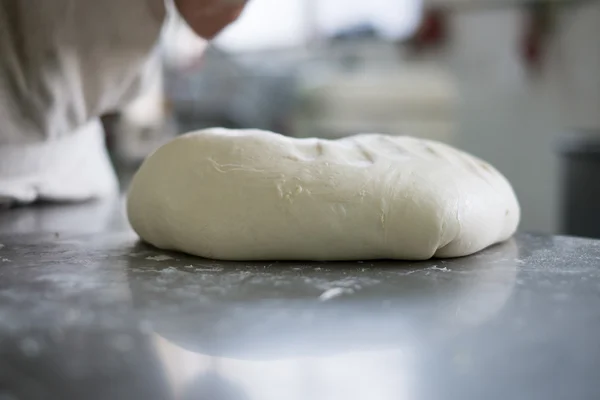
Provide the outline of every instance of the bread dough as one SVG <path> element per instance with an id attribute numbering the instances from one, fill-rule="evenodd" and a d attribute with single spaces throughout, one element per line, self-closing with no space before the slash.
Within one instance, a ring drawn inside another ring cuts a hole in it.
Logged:
<path id="1" fill-rule="evenodd" d="M 496 169 L 479 159 L 441 143 L 408 137 L 394 137 L 376 134 L 364 134 L 333 141 L 320 139 L 297 139 L 259 130 L 231 130 L 216 128 L 184 135 L 163 146 L 147 159 L 133 179 L 128 198 L 128 214 L 131 225 L 142 239 L 161 249 L 181 251 L 208 258 L 227 260 L 336 260 L 391 259 L 423 260 L 433 257 L 455 257 L 469 255 L 511 237 L 516 230 L 520 219 L 520 207 L 510 184 Z"/>

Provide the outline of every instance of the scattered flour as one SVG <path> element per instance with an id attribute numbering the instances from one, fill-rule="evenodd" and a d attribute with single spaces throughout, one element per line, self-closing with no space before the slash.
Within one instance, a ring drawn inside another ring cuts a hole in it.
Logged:
<path id="1" fill-rule="evenodd" d="M 337 288 L 332 288 L 327 290 L 320 295 L 319 298 L 320 301 L 327 301 L 345 294 L 350 294 L 354 293 L 354 290 L 349 288 L 335 287 Z"/>
<path id="2" fill-rule="evenodd" d="M 451 270 L 446 267 L 442 267 L 442 268 L 436 266 L 432 266 L 432 267 L 427 268 L 427 270 L 435 270 L 445 272 L 451 272 Z"/>
<path id="3" fill-rule="evenodd" d="M 152 256 L 146 257 L 146 260 L 159 261 L 159 262 L 162 261 L 173 260 L 173 257 L 166 255 L 160 255 L 156 256 Z"/>
<path id="4" fill-rule="evenodd" d="M 197 268 L 193 271 L 198 272 L 219 272 L 223 271 L 223 268 L 221 267 L 209 267 L 205 268 Z"/>

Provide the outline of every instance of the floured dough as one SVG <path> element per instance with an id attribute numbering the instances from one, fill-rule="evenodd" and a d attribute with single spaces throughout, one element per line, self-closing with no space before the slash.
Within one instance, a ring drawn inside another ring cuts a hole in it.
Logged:
<path id="1" fill-rule="evenodd" d="M 333 141 L 318 139 L 294 139 L 269 132 L 253 130 L 229 130 L 217 128 L 184 135 L 163 146 L 146 160 L 134 178 L 128 197 L 128 215 L 132 226 L 142 239 L 162 249 L 177 250 L 208 258 L 228 260 L 301 260 L 420 259 L 465 256 L 507 239 L 516 231 L 520 217 L 520 207 L 511 186 L 503 176 L 487 163 L 444 144 L 407 137 L 365 134 Z"/>

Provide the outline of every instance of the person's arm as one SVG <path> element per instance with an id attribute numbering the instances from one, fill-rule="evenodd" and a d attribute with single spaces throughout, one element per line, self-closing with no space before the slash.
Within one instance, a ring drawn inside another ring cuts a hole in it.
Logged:
<path id="1" fill-rule="evenodd" d="M 39 141 L 66 135 L 92 119 L 122 106 L 137 94 L 149 65 L 148 61 L 161 31 L 166 12 L 164 0 L 0 0 L 0 122 L 0 144 Z M 197 34 L 210 39 L 239 15 L 244 3 L 237 0 L 174 0 L 175 5 L 184 19 Z"/>

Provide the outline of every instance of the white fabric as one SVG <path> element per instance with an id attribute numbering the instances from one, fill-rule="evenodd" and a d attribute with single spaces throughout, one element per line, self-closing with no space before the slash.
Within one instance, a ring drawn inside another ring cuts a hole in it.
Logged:
<path id="1" fill-rule="evenodd" d="M 512 187 L 502 175 L 487 163 L 439 142 L 381 135 L 360 135 L 334 141 L 315 139 L 294 139 L 264 131 L 213 129 L 182 136 L 162 147 L 146 160 L 132 181 L 127 206 L 130 223 L 142 239 L 162 249 L 177 250 L 209 258 L 236 260 L 267 260 L 300 259 L 323 260 L 390 259 L 421 259 L 465 256 L 507 239 L 516 231 L 520 217 L 520 208 Z"/>
<path id="2" fill-rule="evenodd" d="M 0 202 L 30 202 L 38 199 L 59 200 L 79 200 L 106 195 L 117 185 L 104 149 L 101 126 L 95 119 L 104 113 L 118 109 L 135 97 L 144 86 L 147 78 L 154 72 L 157 59 L 153 51 L 160 34 L 165 12 L 164 0 L 2 0 L 0 7 Z"/>
<path id="3" fill-rule="evenodd" d="M 117 181 L 105 147 L 102 127 L 99 121 L 94 120 L 69 135 L 48 141 L 32 143 L 25 146 L 19 144 L 0 146 L 0 204 L 16 202 L 27 203 L 38 200 L 71 201 L 78 201 L 96 197 L 108 196 L 117 192 L 118 188 Z"/>

